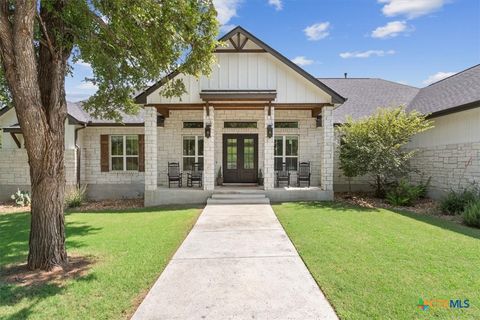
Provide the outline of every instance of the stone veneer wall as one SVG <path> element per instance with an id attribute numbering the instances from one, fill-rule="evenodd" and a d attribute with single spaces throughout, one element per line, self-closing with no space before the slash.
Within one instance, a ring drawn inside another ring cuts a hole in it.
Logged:
<path id="1" fill-rule="evenodd" d="M 100 135 L 104 134 L 109 135 L 115 135 L 144 134 L 144 127 L 88 127 L 79 131 L 79 137 L 78 141 L 81 148 L 81 170 L 80 168 L 81 184 L 88 184 L 88 197 L 95 200 L 104 199 L 138 198 L 143 197 L 144 191 L 144 172 L 132 171 L 119 172 L 117 171 L 101 172 L 100 161 L 101 157 L 100 148 Z"/>
<path id="2" fill-rule="evenodd" d="M 30 175 L 28 161 L 28 157 L 25 149 L 0 149 L 0 200 L 2 201 L 9 200 L 11 195 L 18 189 L 30 191 Z M 66 182 L 67 188 L 76 184 L 76 149 L 70 149 L 65 151 L 65 166 Z"/>
<path id="3" fill-rule="evenodd" d="M 480 141 L 478 142 L 466 143 L 442 145 L 427 147 L 421 147 L 411 163 L 413 167 L 423 174 L 423 177 L 417 174 L 412 174 L 412 181 L 419 182 L 431 176 L 429 195 L 434 198 L 440 198 L 450 190 L 459 190 L 469 186 L 473 183 L 480 184 Z"/>

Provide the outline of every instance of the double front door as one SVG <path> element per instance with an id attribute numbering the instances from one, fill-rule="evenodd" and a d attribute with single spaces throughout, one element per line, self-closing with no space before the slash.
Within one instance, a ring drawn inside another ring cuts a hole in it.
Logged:
<path id="1" fill-rule="evenodd" d="M 258 134 L 223 134 L 223 165 L 224 183 L 256 183 L 258 176 Z"/>

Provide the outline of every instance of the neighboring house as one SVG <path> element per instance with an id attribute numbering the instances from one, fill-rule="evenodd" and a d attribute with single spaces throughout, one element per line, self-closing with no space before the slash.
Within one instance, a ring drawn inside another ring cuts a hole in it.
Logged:
<path id="1" fill-rule="evenodd" d="M 432 120 L 435 127 L 414 137 L 408 148 L 418 148 L 419 152 L 412 162 L 412 166 L 421 173 L 412 175 L 413 180 L 419 181 L 431 178 L 429 193 L 433 198 L 439 198 L 451 189 L 460 189 L 480 180 L 480 65 L 476 65 L 452 76 L 421 89 L 379 79 L 319 79 L 324 83 L 346 98 L 346 102 L 334 110 L 334 121 L 337 126 L 345 122 L 347 116 L 357 119 L 373 114 L 379 107 L 390 107 L 405 106 L 407 111 L 416 110 L 426 115 Z M 348 190 L 348 179 L 344 177 L 339 167 L 338 152 L 338 147 L 335 154 L 334 191 L 343 191 Z M 350 180 L 352 190 L 364 190 L 368 188 L 368 180 L 364 177 L 358 177 Z"/>
<path id="2" fill-rule="evenodd" d="M 241 27 L 237 27 L 221 38 L 227 45 L 216 50 L 217 63 L 213 68 L 211 76 L 197 79 L 174 72 L 166 78 L 181 77 L 186 85 L 187 93 L 180 98 L 165 98 L 160 95 L 163 79 L 137 96 L 136 101 L 143 106 L 137 116 L 124 115 L 122 123 L 92 118 L 83 109 L 81 103 L 68 103 L 68 119 L 66 124 L 65 153 L 67 185 L 88 184 L 88 197 L 93 199 L 145 197 L 145 205 L 181 203 L 204 203 L 216 188 L 217 173 L 221 171 L 225 183 L 255 184 L 262 172 L 265 192 L 273 201 L 286 200 L 320 200 L 333 199 L 333 190 L 344 190 L 348 182 L 342 175 L 334 156 L 335 149 L 334 124 L 343 124 L 347 115 L 357 118 L 369 115 L 379 107 L 392 107 L 403 105 L 436 115 L 453 110 L 457 112 L 435 118 L 437 128 L 415 138 L 412 146 L 418 145 L 427 151 L 416 161 L 419 167 L 432 176 L 432 188 L 447 188 L 437 176 L 454 174 L 456 178 L 479 175 L 478 150 L 479 143 L 478 128 L 472 128 L 468 138 L 454 140 L 444 143 L 447 150 L 453 150 L 453 143 L 459 151 L 456 163 L 450 163 L 456 156 L 453 151 L 441 152 L 437 142 L 432 142 L 428 135 L 440 135 L 450 128 L 450 119 L 456 119 L 453 126 L 462 127 L 461 112 L 478 112 L 479 108 L 461 111 L 460 104 L 471 103 L 459 98 L 467 95 L 461 91 L 464 87 L 478 88 L 466 100 L 478 101 L 479 79 L 474 77 L 466 80 L 458 75 L 444 81 L 445 88 L 434 89 L 439 83 L 420 89 L 378 79 L 317 79 L 312 76 Z M 5 200 L 16 188 L 29 189 L 29 171 L 21 133 L 14 110 L 0 110 L 0 126 L 3 130 L 2 147 L 0 151 L 0 200 Z M 312 188 L 277 188 L 276 173 L 285 162 L 291 174 L 291 185 L 296 186 L 299 162 L 310 162 Z M 168 188 L 168 162 L 178 162 L 183 173 L 183 188 Z M 187 187 L 187 175 L 197 162 L 203 170 L 203 187 Z M 454 165 L 459 168 L 469 161 L 463 143 L 477 152 L 468 173 L 449 169 Z M 457 77 L 455 93 L 451 104 L 440 104 L 446 99 L 441 96 L 450 90 L 448 83 Z M 442 158 L 442 167 L 423 165 L 430 156 Z M 358 178 L 354 182 L 358 188 L 366 188 L 366 179 Z M 478 76 L 478 66 L 471 69 Z M 437 171 L 427 172 L 432 166 Z M 470 81 L 463 87 L 461 81 Z"/>

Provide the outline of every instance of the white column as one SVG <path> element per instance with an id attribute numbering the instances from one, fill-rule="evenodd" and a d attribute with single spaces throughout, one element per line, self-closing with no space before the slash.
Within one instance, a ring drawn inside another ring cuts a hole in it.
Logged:
<path id="1" fill-rule="evenodd" d="M 323 190 L 328 191 L 333 191 L 333 178 L 334 156 L 334 137 L 333 114 L 333 107 L 328 106 L 322 108 L 322 117 L 323 139 L 322 153 L 321 155 L 322 159 L 321 176 L 321 185 Z"/>
<path id="2" fill-rule="evenodd" d="M 264 179 L 264 189 L 266 190 L 273 189 L 275 185 L 274 159 L 274 107 L 270 107 L 270 116 L 269 113 L 269 107 L 265 107 L 264 111 L 265 117 L 265 124 L 264 133 L 265 137 L 264 150 L 264 173 L 263 171 Z M 267 129 L 268 125 L 272 125 L 273 129 L 273 134 L 271 138 L 268 138 Z"/>
<path id="3" fill-rule="evenodd" d="M 214 116 L 214 108 L 210 106 L 204 107 L 204 130 L 208 124 L 211 128 L 210 137 L 208 138 L 204 135 L 204 173 L 203 171 L 204 179 L 204 190 L 208 190 L 210 191 L 214 190 L 215 184 L 215 139 Z M 209 112 L 207 114 L 207 107 L 208 109 Z M 205 135 L 205 129 L 204 132 Z"/>
<path id="4" fill-rule="evenodd" d="M 158 151 L 157 142 L 157 111 L 155 107 L 145 107 L 145 123 L 144 127 L 145 131 L 145 174 L 145 191 L 151 191 L 157 189 L 157 149 Z"/>

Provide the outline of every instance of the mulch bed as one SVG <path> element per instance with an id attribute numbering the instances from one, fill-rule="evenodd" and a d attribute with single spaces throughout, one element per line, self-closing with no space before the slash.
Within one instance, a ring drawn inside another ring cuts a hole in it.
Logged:
<path id="1" fill-rule="evenodd" d="M 460 216 L 446 215 L 440 211 L 438 202 L 432 199 L 427 198 L 418 200 L 413 206 L 393 206 L 386 202 L 385 199 L 376 198 L 372 193 L 363 193 L 360 192 L 356 193 L 335 193 L 335 201 L 367 208 L 382 208 L 396 210 L 403 210 L 413 212 L 418 214 L 433 215 L 440 218 L 462 224 L 462 220 Z"/>
<path id="2" fill-rule="evenodd" d="M 72 211 L 70 210 L 85 212 L 89 211 L 110 210 L 122 210 L 136 208 L 143 208 L 143 199 L 126 199 L 124 200 L 114 200 L 92 201 L 86 202 L 79 207 L 70 209 L 67 209 L 67 211 Z M 30 206 L 26 206 L 22 207 L 16 206 L 13 202 L 9 202 L 5 203 L 0 202 L 0 213 L 5 213 L 30 212 Z"/>
<path id="3" fill-rule="evenodd" d="M 74 256 L 69 258 L 69 263 L 65 266 L 56 268 L 50 271 L 28 270 L 26 263 L 9 265 L 0 270 L 0 282 L 22 286 L 27 286 L 49 284 L 53 284 L 60 285 L 69 279 L 85 276 L 95 261 L 92 257 L 84 257 Z"/>

